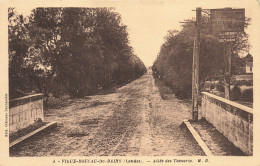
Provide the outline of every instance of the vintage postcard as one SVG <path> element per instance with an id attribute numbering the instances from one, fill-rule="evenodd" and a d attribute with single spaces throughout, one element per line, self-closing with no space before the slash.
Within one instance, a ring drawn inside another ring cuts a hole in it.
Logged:
<path id="1" fill-rule="evenodd" d="M 38 1 L 26 0 L 2 0 L 0 14 L 1 85 L 0 90 L 0 166 L 54 166 L 73 165 L 77 166 L 100 165 L 172 165 L 176 166 L 211 165 L 247 165 L 260 166 L 259 127 L 259 96 L 260 14 L 260 2 L 256 0 L 220 0 L 216 1 L 208 0 L 98 0 L 53 0 Z"/>

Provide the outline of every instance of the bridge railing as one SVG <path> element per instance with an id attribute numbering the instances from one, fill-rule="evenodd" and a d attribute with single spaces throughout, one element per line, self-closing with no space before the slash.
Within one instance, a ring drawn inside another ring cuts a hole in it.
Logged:
<path id="1" fill-rule="evenodd" d="M 9 129 L 10 133 L 14 132 L 20 129 L 27 127 L 31 124 L 36 120 L 40 118 L 42 120 L 44 120 L 43 101 L 43 94 L 34 94 L 36 95 L 32 95 L 14 99 L 9 101 Z"/>
<path id="2" fill-rule="evenodd" d="M 226 99 L 206 92 L 202 92 L 202 106 L 201 110 L 200 115 L 213 125 L 220 132 L 226 137 L 237 147 L 242 150 L 245 154 L 249 155 L 253 155 L 253 109 L 245 106 Z"/>

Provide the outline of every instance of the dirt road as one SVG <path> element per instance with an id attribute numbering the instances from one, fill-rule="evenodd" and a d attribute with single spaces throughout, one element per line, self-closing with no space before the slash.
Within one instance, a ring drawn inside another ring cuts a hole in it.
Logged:
<path id="1" fill-rule="evenodd" d="M 53 130 L 45 132 L 32 138 L 14 149 L 10 151 L 11 156 L 165 156 L 196 155 L 205 155 L 200 148 L 189 134 L 184 129 L 180 128 L 182 121 L 190 117 L 190 109 L 189 104 L 177 99 L 173 94 L 169 93 L 169 89 L 159 82 L 154 80 L 150 72 L 136 80 L 118 89 L 114 94 L 90 96 L 81 99 L 71 99 L 67 101 L 67 106 L 57 109 L 50 109 L 46 111 L 46 121 L 58 121 L 58 127 Z"/>

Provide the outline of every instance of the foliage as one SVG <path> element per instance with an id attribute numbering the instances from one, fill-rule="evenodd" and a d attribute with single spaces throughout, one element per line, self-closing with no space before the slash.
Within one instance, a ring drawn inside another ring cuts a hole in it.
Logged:
<path id="1" fill-rule="evenodd" d="M 225 91 L 223 82 L 219 82 L 218 84 L 217 82 L 216 89 L 220 92 L 224 92 Z"/>
<path id="2" fill-rule="evenodd" d="M 253 102 L 253 89 L 247 89 L 243 91 L 241 95 L 242 100 L 248 102 Z"/>
<path id="3" fill-rule="evenodd" d="M 21 63 L 11 66 L 21 68 L 23 63 L 25 69 L 31 72 L 29 78 L 38 91 L 43 92 L 47 97 L 50 92 L 58 96 L 63 96 L 65 92 L 76 97 L 80 97 L 91 94 L 96 93 L 98 87 L 109 88 L 116 84 L 123 84 L 140 76 L 146 71 L 145 66 L 137 56 L 133 54 L 132 48 L 129 45 L 127 27 L 121 23 L 121 18 L 119 13 L 115 12 L 113 8 L 37 8 L 33 10 L 25 29 L 26 33 L 21 34 L 27 36 L 29 43 L 23 50 L 23 56 L 20 56 Z M 13 38 L 9 37 L 9 42 L 13 42 Z M 16 26 L 10 26 L 12 31 Z M 9 52 L 11 58 L 12 54 L 11 48 Z M 16 61 L 16 57 L 10 64 Z M 21 71 L 21 75 L 27 75 Z M 24 84 L 22 78 L 20 84 Z M 12 15 L 11 10 L 8 14 Z M 26 44 L 23 40 L 22 44 Z M 11 80 L 10 84 L 14 83 Z M 26 88 L 20 88 L 23 90 Z"/>
<path id="4" fill-rule="evenodd" d="M 239 87 L 237 86 L 235 86 L 231 89 L 230 94 L 230 99 L 234 101 L 238 101 L 239 100 L 241 95 L 241 91 Z"/>
<path id="5" fill-rule="evenodd" d="M 173 30 L 168 31 L 168 33 L 165 38 L 165 41 L 161 47 L 159 55 L 153 65 L 153 70 L 156 76 L 162 78 L 165 83 L 169 85 L 175 92 L 175 94 L 185 93 L 186 98 L 191 97 L 192 68 L 193 58 L 193 45 L 194 41 L 195 25 L 191 24 L 185 23 L 181 31 Z M 199 71 L 199 79 L 202 85 L 210 76 L 219 77 L 223 74 L 224 68 L 224 44 L 219 42 L 217 34 L 212 34 L 210 27 L 209 15 L 203 15 L 202 18 L 201 36 L 200 43 Z M 233 57 L 238 57 L 238 53 L 239 53 L 248 49 L 249 45 L 247 41 L 247 37 L 248 37 L 246 33 L 241 33 L 237 35 L 237 40 L 232 49 L 233 51 Z M 249 24 L 245 24 L 246 27 Z"/>
<path id="6" fill-rule="evenodd" d="M 29 48 L 30 43 L 28 39 L 27 30 L 26 28 L 27 24 L 26 19 L 22 15 L 18 15 L 14 8 L 9 8 L 8 11 L 8 15 L 9 23 L 8 28 L 9 46 L 8 50 L 9 54 L 9 88 L 10 98 L 19 97 L 23 96 L 26 92 L 28 92 L 31 87 L 30 81 L 28 75 L 31 71 L 30 70 L 25 68 L 24 63 L 24 59 L 26 56 L 28 47 Z"/>

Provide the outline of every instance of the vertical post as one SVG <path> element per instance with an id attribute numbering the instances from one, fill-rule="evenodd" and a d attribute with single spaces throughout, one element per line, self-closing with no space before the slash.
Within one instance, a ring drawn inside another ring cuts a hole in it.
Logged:
<path id="1" fill-rule="evenodd" d="M 200 8 L 196 8 L 196 16 L 195 31 L 195 35 L 193 53 L 193 58 L 192 77 L 192 120 L 198 120 L 198 107 L 199 89 L 199 60 L 200 42 L 200 38 L 201 20 L 201 13 L 202 9 Z"/>
<path id="2" fill-rule="evenodd" d="M 225 58 L 225 68 L 224 83 L 225 97 L 226 99 L 230 99 L 230 85 L 231 69 L 231 57 L 232 51 L 231 44 L 229 43 L 225 43 L 225 56 L 224 54 Z"/>

